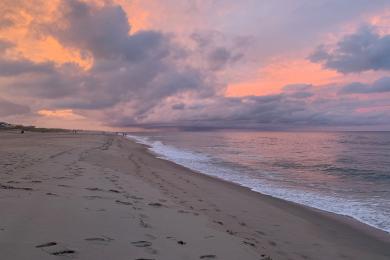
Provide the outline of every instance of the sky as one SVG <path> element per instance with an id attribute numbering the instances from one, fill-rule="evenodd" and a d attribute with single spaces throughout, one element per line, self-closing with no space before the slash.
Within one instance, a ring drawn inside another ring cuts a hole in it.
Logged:
<path id="1" fill-rule="evenodd" d="M 55 0 L 1 0 L 0 5 L 0 121 L 49 127 L 112 130 L 168 128 L 195 129 L 218 129 L 222 128 L 276 130 L 306 129 L 345 130 L 390 130 L 390 0 L 244 0 L 240 1 L 232 0 Z"/>

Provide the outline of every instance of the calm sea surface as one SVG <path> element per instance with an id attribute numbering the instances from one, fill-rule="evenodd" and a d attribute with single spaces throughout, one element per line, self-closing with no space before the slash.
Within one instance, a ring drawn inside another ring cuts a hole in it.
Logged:
<path id="1" fill-rule="evenodd" d="M 381 229 L 390 232 L 390 132 L 251 132 L 226 131 L 222 132 L 175 132 L 135 133 L 128 136 L 138 142 L 149 145 L 151 150 L 161 158 L 167 159 L 197 171 L 224 179 L 250 188 L 255 191 L 329 211 L 353 217 L 363 222 Z"/>

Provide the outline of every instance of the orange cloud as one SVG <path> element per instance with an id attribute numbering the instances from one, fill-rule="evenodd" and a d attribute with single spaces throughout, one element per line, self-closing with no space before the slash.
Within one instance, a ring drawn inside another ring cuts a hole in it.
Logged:
<path id="1" fill-rule="evenodd" d="M 42 116 L 47 117 L 58 118 L 71 120 L 80 119 L 84 119 L 84 117 L 75 113 L 74 113 L 72 109 L 54 110 L 42 109 L 44 110 L 39 110 L 37 113 Z"/>
<path id="2" fill-rule="evenodd" d="M 383 13 L 376 15 L 373 16 L 369 18 L 369 23 L 377 28 L 378 32 L 382 35 L 389 34 L 390 32 L 390 9 L 386 9 L 388 10 L 384 10 Z"/>
<path id="3" fill-rule="evenodd" d="M 298 84 L 303 83 L 307 84 L 320 85 L 326 84 L 331 82 L 339 75 L 336 71 L 323 70 L 319 64 L 315 64 L 303 59 L 298 59 L 296 60 L 285 60 L 272 62 L 264 68 L 259 69 L 257 78 L 249 81 L 232 84 L 228 86 L 226 93 L 227 96 L 265 95 L 278 93 L 285 85 L 292 84 Z"/>
<path id="4" fill-rule="evenodd" d="M 26 58 L 35 62 L 40 62 L 51 61 L 60 64 L 71 62 L 79 64 L 82 68 L 87 68 L 91 66 L 93 60 L 81 56 L 78 50 L 73 50 L 65 48 L 55 39 L 52 37 L 43 37 L 34 31 L 34 26 L 42 22 L 48 23 L 56 21 L 58 16 L 57 12 L 59 1 L 57 0 L 51 1 L 38 1 L 34 3 L 25 3 L 21 4 L 17 2 L 13 2 L 5 3 L 4 5 L 8 4 L 8 13 L 10 18 L 13 22 L 11 27 L 1 28 L 0 33 L 2 38 L 12 42 L 15 44 L 15 49 L 8 54 L 14 58 Z M 0 9 L 4 8 L 0 4 Z"/>
<path id="5" fill-rule="evenodd" d="M 9 13 L 11 19 L 15 22 L 13 26 L 0 30 L 1 37 L 15 43 L 16 47 L 11 54 L 14 58 L 24 57 L 35 62 L 51 61 L 60 64 L 71 62 L 79 64 L 82 68 L 86 69 L 90 68 L 93 63 L 92 58 L 81 55 L 79 50 L 64 48 L 57 40 L 52 37 L 43 37 L 36 35 L 33 29 L 34 25 L 44 22 L 46 23 L 55 22 L 58 17 L 58 7 L 61 1 L 57 0 L 49 1 L 38 0 L 34 3 L 27 3 L 19 4 L 10 0 L 6 0 L 3 6 L 10 6 L 6 8 L 13 11 Z M 159 13 L 152 9 L 148 10 L 149 6 L 161 8 L 159 4 L 147 3 L 137 0 L 130 2 L 126 0 L 113 0 L 124 9 L 128 16 L 128 20 L 131 27 L 131 34 L 140 30 L 152 29 L 156 22 L 151 18 Z M 88 2 L 94 2 L 99 5 L 105 4 L 106 0 L 89 0 Z M 0 2 L 0 14 L 2 14 L 1 9 L 3 8 Z"/>
<path id="6" fill-rule="evenodd" d="M 115 0 L 115 2 L 119 4 L 124 9 L 127 14 L 128 18 L 128 21 L 131 26 L 131 33 L 133 33 L 142 30 L 150 29 L 151 25 L 149 21 L 151 21 L 150 20 L 151 13 L 145 9 L 147 8 L 143 7 L 142 2 L 142 1 L 135 0 L 130 2 L 126 0 Z"/>

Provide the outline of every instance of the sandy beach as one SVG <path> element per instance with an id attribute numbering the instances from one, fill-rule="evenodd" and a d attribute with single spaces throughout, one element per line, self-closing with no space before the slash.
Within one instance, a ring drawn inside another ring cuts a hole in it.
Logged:
<path id="1" fill-rule="evenodd" d="M 390 259 L 390 235 L 349 218 L 331 214 L 253 192 L 246 188 L 194 172 L 170 162 L 156 158 L 145 146 L 133 142 L 121 136 L 88 132 L 76 134 L 64 133 L 26 133 L 22 135 L 15 132 L 0 132 L 0 258 L 5 260 L 12 259 L 135 259 L 141 260 L 206 259 L 364 259 Z"/>

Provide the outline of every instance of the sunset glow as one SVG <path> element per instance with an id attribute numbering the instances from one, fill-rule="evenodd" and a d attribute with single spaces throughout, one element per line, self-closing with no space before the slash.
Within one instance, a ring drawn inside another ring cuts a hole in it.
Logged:
<path id="1" fill-rule="evenodd" d="M 186 125 L 192 120 L 202 125 L 212 127 L 212 120 L 232 120 L 238 114 L 245 118 L 253 116 L 248 125 L 262 124 L 262 118 L 256 118 L 256 110 L 263 106 L 261 102 L 249 106 L 241 99 L 250 96 L 264 97 L 280 94 L 283 100 L 271 105 L 277 111 L 282 111 L 301 94 L 285 93 L 286 85 L 304 85 L 307 98 L 300 97 L 298 111 L 304 111 L 308 118 L 302 119 L 308 126 L 343 125 L 344 120 L 335 119 L 340 115 L 347 116 L 358 125 L 382 125 L 390 116 L 385 99 L 390 94 L 389 59 L 390 7 L 388 3 L 360 3 L 348 9 L 344 5 L 320 0 L 318 4 L 306 5 L 298 1 L 282 7 L 284 1 L 266 2 L 248 1 L 244 4 L 229 0 L 212 3 L 189 1 L 179 4 L 175 1 L 84 1 L 80 0 L 62 1 L 47 1 L 37 0 L 29 2 L 5 0 L 0 5 L 0 70 L 0 99 L 25 108 L 26 115 L 9 107 L 4 120 L 12 121 L 43 122 L 45 117 L 60 117 L 65 120 L 88 118 L 102 127 L 123 128 L 132 126 Z M 343 88 L 353 92 L 351 84 L 363 85 L 365 96 L 360 103 L 353 103 L 353 98 Z M 242 103 L 228 114 L 217 112 L 214 106 L 228 104 L 232 99 Z M 324 113 L 324 123 L 310 122 L 313 113 Z M 366 101 L 374 107 L 385 107 L 380 113 L 367 107 Z M 323 16 L 305 16 L 308 10 L 313 13 L 320 12 Z M 327 4 L 336 6 L 326 11 L 320 9 Z M 283 125 L 284 114 L 274 120 Z M 359 112 L 363 110 L 368 112 L 360 119 Z M 272 13 L 277 10 L 283 13 L 275 17 Z M 165 111 L 164 116 L 157 115 L 157 111 Z M 376 51 L 363 53 L 363 49 Z M 323 18 L 334 15 L 333 19 Z M 187 100 L 182 104 L 177 100 Z M 373 93 L 382 93 L 379 97 Z"/>
<path id="2" fill-rule="evenodd" d="M 43 109 L 38 111 L 38 114 L 42 116 L 58 118 L 65 119 L 81 119 L 85 117 L 83 117 L 74 113 L 71 109 L 59 110 L 47 110 Z"/>

